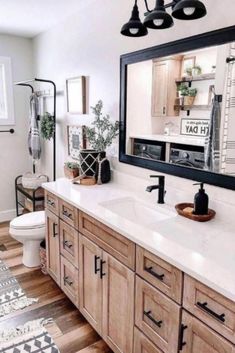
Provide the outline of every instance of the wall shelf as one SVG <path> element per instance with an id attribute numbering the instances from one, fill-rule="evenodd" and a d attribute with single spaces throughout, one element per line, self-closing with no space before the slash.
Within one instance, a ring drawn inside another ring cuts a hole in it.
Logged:
<path id="1" fill-rule="evenodd" d="M 174 106 L 175 110 L 189 111 L 192 110 L 211 110 L 212 106 L 210 105 L 176 105 Z"/>
<path id="2" fill-rule="evenodd" d="M 208 74 L 203 74 L 196 76 L 192 76 L 182 77 L 175 80 L 176 83 L 178 84 L 186 82 L 188 82 L 190 83 L 194 81 L 198 81 L 213 80 L 215 79 L 215 73 L 206 73 Z"/>

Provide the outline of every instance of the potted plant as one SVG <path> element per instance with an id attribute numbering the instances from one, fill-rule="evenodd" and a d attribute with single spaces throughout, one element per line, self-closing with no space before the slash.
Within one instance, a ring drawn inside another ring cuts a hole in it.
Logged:
<path id="1" fill-rule="evenodd" d="M 191 106 L 193 105 L 195 98 L 197 94 L 197 89 L 195 88 L 188 88 L 188 90 L 187 94 L 184 98 L 184 105 Z"/>
<path id="2" fill-rule="evenodd" d="M 78 175 L 79 177 L 79 164 L 75 162 L 66 162 L 64 165 L 64 171 L 65 177 L 67 177 L 69 179 L 73 179 L 77 177 Z"/>
<path id="3" fill-rule="evenodd" d="M 181 83 L 178 87 L 179 100 L 179 104 L 182 105 L 184 104 L 184 97 L 188 95 L 188 90 L 189 88 L 187 84 L 183 83 Z"/>
<path id="4" fill-rule="evenodd" d="M 94 175 L 98 173 L 98 178 L 100 175 L 101 183 L 110 181 L 110 166 L 109 162 L 106 158 L 106 148 L 110 146 L 115 138 L 118 136 L 119 130 L 119 121 L 111 122 L 109 114 L 103 115 L 102 111 L 103 107 L 103 103 L 100 99 L 95 106 L 91 108 L 93 113 L 95 117 L 91 127 L 86 127 L 85 130 L 87 140 L 92 149 L 93 150 L 84 150 L 80 151 L 80 164 L 82 173 L 89 176 Z M 97 172 L 97 161 L 101 165 L 102 163 L 102 170 Z M 93 162 L 96 161 L 96 164 Z"/>
<path id="5" fill-rule="evenodd" d="M 201 75 L 202 71 L 201 67 L 199 65 L 195 65 L 192 69 L 192 76 L 196 76 Z"/>

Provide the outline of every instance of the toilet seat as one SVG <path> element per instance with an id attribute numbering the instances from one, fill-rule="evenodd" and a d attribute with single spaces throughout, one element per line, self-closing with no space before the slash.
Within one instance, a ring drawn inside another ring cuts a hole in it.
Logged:
<path id="1" fill-rule="evenodd" d="M 34 212 L 23 215 L 18 217 L 14 219 L 10 222 L 10 228 L 21 231 L 19 230 L 33 230 L 45 228 L 45 211 L 36 211 L 38 212 Z"/>

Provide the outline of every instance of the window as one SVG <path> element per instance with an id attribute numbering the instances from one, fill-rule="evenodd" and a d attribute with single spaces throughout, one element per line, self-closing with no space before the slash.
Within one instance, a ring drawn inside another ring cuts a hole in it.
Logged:
<path id="1" fill-rule="evenodd" d="M 11 59 L 8 57 L 0 57 L 0 125 L 15 125 L 14 111 L 13 88 L 12 74 L 11 65 Z"/>

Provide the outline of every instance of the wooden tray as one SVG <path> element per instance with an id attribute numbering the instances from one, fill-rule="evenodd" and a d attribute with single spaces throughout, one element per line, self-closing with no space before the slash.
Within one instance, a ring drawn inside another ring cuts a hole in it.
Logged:
<path id="1" fill-rule="evenodd" d="M 95 185 L 96 183 L 97 182 L 95 177 L 83 176 L 79 176 L 75 178 L 72 181 L 73 184 L 77 184 L 89 186 L 91 185 Z"/>
<path id="2" fill-rule="evenodd" d="M 197 215 L 193 214 L 194 204 L 192 203 L 180 203 L 175 206 L 175 208 L 178 214 L 189 219 L 200 222 L 205 222 L 210 220 L 214 218 L 216 214 L 216 213 L 214 210 L 210 209 L 208 210 L 208 214 L 206 215 Z M 187 210 L 184 209 L 188 208 L 187 209 Z"/>

